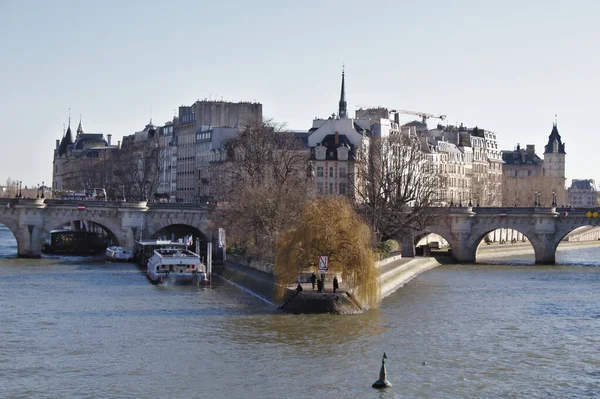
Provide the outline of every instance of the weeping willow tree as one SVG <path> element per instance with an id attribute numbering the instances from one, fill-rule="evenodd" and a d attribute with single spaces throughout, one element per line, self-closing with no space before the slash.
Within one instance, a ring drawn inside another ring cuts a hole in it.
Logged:
<path id="1" fill-rule="evenodd" d="M 369 227 L 363 222 L 350 204 L 344 198 L 318 198 L 307 203 L 295 227 L 281 234 L 277 241 L 274 271 L 278 281 L 278 297 L 283 297 L 286 286 L 294 284 L 301 273 L 308 270 L 317 272 L 316 263 L 320 255 L 327 255 L 329 259 L 329 273 L 340 275 L 360 301 L 367 306 L 376 306 L 380 299 L 379 273 L 374 264 L 374 255 L 371 245 L 371 233 Z"/>

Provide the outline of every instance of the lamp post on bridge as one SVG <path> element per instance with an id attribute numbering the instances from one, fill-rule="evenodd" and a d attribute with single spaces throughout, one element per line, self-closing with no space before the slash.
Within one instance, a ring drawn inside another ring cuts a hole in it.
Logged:
<path id="1" fill-rule="evenodd" d="M 44 199 L 45 199 L 45 195 L 44 186 L 45 184 L 43 180 L 41 190 L 41 198 Z"/>
<path id="2" fill-rule="evenodd" d="M 40 185 L 38 182 L 37 186 L 36 195 L 36 199 L 39 199 L 40 197 Z"/>
<path id="3" fill-rule="evenodd" d="M 557 194 L 555 190 L 553 190 L 552 195 L 553 195 L 552 200 L 552 207 L 554 207 L 554 209 L 557 205 L 557 200 L 556 202 L 557 196 Z"/>
<path id="4" fill-rule="evenodd" d="M 540 201 L 540 197 L 539 199 L 540 193 L 538 190 L 535 190 L 535 201 L 534 206 L 536 207 L 541 206 Z"/>
<path id="5" fill-rule="evenodd" d="M 19 181 L 17 184 L 17 198 L 22 198 L 22 181 Z"/>

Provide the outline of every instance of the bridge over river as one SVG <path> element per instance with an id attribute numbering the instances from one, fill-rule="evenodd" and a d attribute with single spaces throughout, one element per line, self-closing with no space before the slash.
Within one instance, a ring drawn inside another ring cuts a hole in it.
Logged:
<path id="1" fill-rule="evenodd" d="M 108 232 L 117 245 L 132 249 L 136 237 L 156 238 L 175 228 L 200 238 L 204 241 L 211 241 L 217 236 L 209 220 L 209 207 L 204 204 L 182 203 L 104 202 L 89 201 L 82 203 L 75 201 L 14 198 L 16 199 L 0 199 L 0 223 L 5 225 L 16 237 L 19 256 L 34 257 L 40 256 L 42 245 L 50 231 L 76 221 L 92 222 Z M 583 226 L 598 226 L 600 208 L 548 208 L 538 207 L 501 208 L 491 207 L 465 207 L 433 208 L 437 215 L 429 226 L 418 234 L 416 238 L 425 234 L 435 233 L 441 236 L 450 244 L 453 256 L 461 263 L 476 261 L 477 247 L 488 233 L 500 228 L 516 230 L 526 236 L 533 247 L 537 263 L 554 263 L 556 249 L 563 238 L 572 231 Z"/>
<path id="2" fill-rule="evenodd" d="M 19 256 L 28 257 L 39 257 L 43 243 L 51 230 L 57 229 L 76 221 L 92 222 L 106 231 L 117 245 L 127 248 L 133 248 L 135 240 L 141 238 L 156 238 L 176 228 L 204 241 L 211 240 L 216 236 L 209 225 L 208 215 L 210 210 L 206 204 L 179 203 L 115 202 L 93 201 L 80 202 L 60 200 L 12 198 L 14 199 L 0 199 L 0 223 L 5 225 L 15 236 L 17 243 Z"/>
<path id="3" fill-rule="evenodd" d="M 598 226 L 600 222 L 600 208 L 555 208 L 536 207 L 466 207 L 434 208 L 437 215 L 432 223 L 423 231 L 419 233 L 420 237 L 429 233 L 435 233 L 441 236 L 450 244 L 454 258 L 461 263 L 475 262 L 478 247 L 486 235 L 494 230 L 502 228 L 515 230 L 523 234 L 529 241 L 534 249 L 536 263 L 555 264 L 556 248 L 567 234 L 582 226 Z"/>

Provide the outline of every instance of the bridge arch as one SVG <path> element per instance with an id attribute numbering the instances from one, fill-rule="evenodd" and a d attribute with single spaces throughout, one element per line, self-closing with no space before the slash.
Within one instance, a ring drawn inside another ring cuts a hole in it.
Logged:
<path id="1" fill-rule="evenodd" d="M 16 252 L 13 254 L 16 256 L 20 256 L 24 252 L 23 249 L 27 247 L 24 244 L 25 239 L 20 236 L 18 227 L 15 223 L 7 222 L 0 220 L 0 225 L 8 230 L 12 235 L 16 243 Z M 2 255 L 7 256 L 12 256 L 12 253 L 7 252 Z"/>
<path id="2" fill-rule="evenodd" d="M 525 242 L 526 243 L 518 252 L 510 251 L 515 253 L 515 255 L 523 251 L 523 252 L 531 250 L 535 254 L 537 250 L 530 236 L 534 234 L 530 231 L 519 228 L 502 226 L 498 228 L 490 228 L 479 231 L 475 230 L 473 233 L 472 240 L 473 244 L 470 248 L 473 252 L 473 258 L 476 263 L 479 259 L 479 255 L 486 260 L 494 259 L 494 254 L 505 252 L 509 249 L 514 250 L 513 244 L 521 245 Z M 509 230 L 515 231 L 525 237 L 526 241 L 520 241 L 513 237 L 514 241 L 506 240 L 503 244 L 502 242 L 489 249 L 484 247 L 480 252 L 480 247 L 485 246 L 486 238 L 489 234 L 501 228 L 506 228 Z"/>
<path id="3" fill-rule="evenodd" d="M 123 246 L 128 237 L 121 227 L 113 218 L 103 217 L 94 213 L 80 215 L 70 214 L 68 213 L 63 215 L 50 217 L 49 219 L 39 233 L 39 239 L 43 242 L 50 232 L 50 231 L 61 228 L 67 224 L 78 221 L 91 222 L 99 226 L 106 231 L 115 245 Z"/>

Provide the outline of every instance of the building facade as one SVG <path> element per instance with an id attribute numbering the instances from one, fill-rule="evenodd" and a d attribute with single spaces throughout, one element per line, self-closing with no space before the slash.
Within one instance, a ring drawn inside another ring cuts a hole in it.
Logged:
<path id="1" fill-rule="evenodd" d="M 570 186 L 567 191 L 567 201 L 569 205 L 575 208 L 592 207 L 598 207 L 600 204 L 600 197 L 594 179 L 573 179 Z"/>
<path id="2" fill-rule="evenodd" d="M 236 132 L 243 128 L 245 122 L 252 119 L 262 120 L 262 103 L 242 102 L 235 103 L 229 102 L 204 100 L 196 101 L 192 106 L 179 106 L 179 116 L 174 120 L 177 150 L 176 183 L 176 201 L 183 202 L 200 202 L 208 189 L 205 173 L 206 160 L 211 157 L 210 151 L 221 146 L 220 142 L 213 143 L 213 128 L 228 128 Z"/>
<path id="3" fill-rule="evenodd" d="M 536 205 L 540 206 L 563 205 L 568 204 L 565 183 L 565 177 L 566 155 L 565 148 L 555 122 L 544 149 L 543 161 L 536 153 L 534 145 L 529 144 L 523 149 L 518 143 L 515 150 L 502 150 L 503 167 L 502 196 L 504 206 L 529 206 Z"/>
<path id="4" fill-rule="evenodd" d="M 111 144 L 112 135 L 108 134 L 105 139 L 103 133 L 84 133 L 80 120 L 74 140 L 69 121 L 68 127 L 61 140 L 56 140 L 56 145 L 54 150 L 53 159 L 52 190 L 58 192 L 65 190 L 81 190 L 92 187 L 105 187 L 109 185 L 112 179 L 113 160 L 119 147 Z"/>

